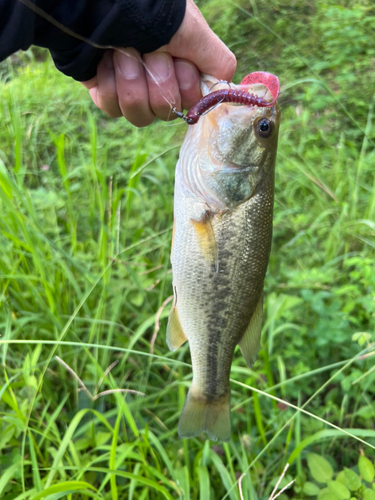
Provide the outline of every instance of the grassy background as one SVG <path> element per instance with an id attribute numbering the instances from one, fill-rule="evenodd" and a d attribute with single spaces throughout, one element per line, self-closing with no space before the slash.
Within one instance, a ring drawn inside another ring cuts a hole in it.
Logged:
<path id="1" fill-rule="evenodd" d="M 200 3 L 209 23 L 238 56 L 238 80 L 250 71 L 265 70 L 277 74 L 282 84 L 282 121 L 277 166 L 273 248 L 266 280 L 265 318 L 260 355 L 252 371 L 247 368 L 238 350 L 232 368 L 232 440 L 224 445 L 210 442 L 203 436 L 190 440 L 179 440 L 175 429 L 191 377 L 187 345 L 170 354 L 164 341 L 168 306 L 162 308 L 171 293 L 170 253 L 174 170 L 185 127 L 158 122 L 144 130 L 134 129 L 123 120 L 111 121 L 93 107 L 84 89 L 58 73 L 49 60 L 37 62 L 32 51 L 0 65 L 0 329 L 0 499 L 68 498 L 73 499 L 240 498 L 238 479 L 243 473 L 242 494 L 245 499 L 267 499 L 288 459 L 292 464 L 286 477 L 297 481 L 282 497 L 336 500 L 347 497 L 320 489 L 327 479 L 311 457 L 322 456 L 331 464 L 333 477 L 346 466 L 357 472 L 358 455 L 365 453 L 373 463 L 375 455 L 374 346 L 375 276 L 375 191 L 374 170 L 375 8 L 371 1 L 319 1 L 285 0 L 224 2 L 213 0 Z M 352 497 L 369 500 L 370 483 L 351 492 Z M 287 404 L 302 407 L 312 415 L 300 412 Z M 159 316 L 161 327 L 153 344 Z"/>

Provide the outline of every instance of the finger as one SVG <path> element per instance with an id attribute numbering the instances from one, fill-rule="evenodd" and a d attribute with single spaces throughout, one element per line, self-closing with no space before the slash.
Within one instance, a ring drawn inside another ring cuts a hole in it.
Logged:
<path id="1" fill-rule="evenodd" d="M 150 106 L 155 115 L 164 120 L 174 119 L 175 115 L 171 114 L 171 108 L 174 107 L 181 111 L 181 99 L 179 91 L 179 87 L 174 70 L 173 58 L 168 54 L 164 52 L 153 52 L 144 56 L 144 60 L 146 67 L 146 75 L 149 94 L 149 100 Z"/>
<path id="2" fill-rule="evenodd" d="M 202 96 L 200 88 L 200 73 L 195 65 L 186 60 L 176 58 L 174 61 L 174 68 L 177 81 L 179 86 L 179 90 L 181 97 L 182 108 L 188 110 L 199 101 Z"/>
<path id="3" fill-rule="evenodd" d="M 83 86 L 85 86 L 89 91 L 89 93 L 95 105 L 98 107 L 97 93 L 97 89 L 98 85 L 97 76 L 96 76 L 90 80 L 83 82 L 81 82 Z"/>
<path id="4" fill-rule="evenodd" d="M 187 59 L 196 65 L 202 73 L 206 73 L 215 77 L 220 80 L 232 81 L 236 68 L 236 59 L 234 55 L 224 43 L 213 32 L 192 0 L 187 0 L 186 11 L 182 24 L 167 46 L 167 50 L 175 57 Z"/>
<path id="5" fill-rule="evenodd" d="M 115 75 L 119 104 L 122 113 L 127 120 L 137 127 L 143 127 L 152 123 L 155 117 L 149 105 L 148 88 L 145 74 L 139 52 L 131 48 L 115 50 L 114 55 Z"/>
<path id="6" fill-rule="evenodd" d="M 97 81 L 98 83 L 97 87 L 90 90 L 90 94 L 96 105 L 110 117 L 114 118 L 122 116 L 122 113 L 118 101 L 114 69 L 113 56 L 113 51 L 111 50 L 105 53 L 97 68 Z"/>

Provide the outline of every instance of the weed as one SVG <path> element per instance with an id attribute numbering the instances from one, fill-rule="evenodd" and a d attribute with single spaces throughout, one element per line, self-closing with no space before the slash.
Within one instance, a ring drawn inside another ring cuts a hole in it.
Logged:
<path id="1" fill-rule="evenodd" d="M 213 27 L 239 57 L 238 78 L 256 69 L 266 70 L 279 75 L 283 90 L 280 100 L 283 113 L 277 168 L 273 247 L 266 282 L 265 320 L 258 362 L 250 371 L 237 351 L 231 372 L 233 439 L 227 444 L 213 444 L 201 436 L 191 440 L 178 440 L 176 426 L 191 377 L 187 346 L 169 353 L 164 339 L 171 291 L 170 254 L 174 170 L 184 129 L 159 123 L 138 131 L 122 120 L 109 120 L 90 103 L 85 90 L 57 73 L 49 60 L 33 52 L 1 64 L 0 105 L 1 134 L 0 157 L 0 372 L 0 499 L 68 499 L 240 498 L 239 478 L 243 499 L 268 499 L 287 461 L 291 466 L 279 488 L 296 477 L 295 485 L 281 494 L 279 499 L 315 496 L 325 500 L 350 497 L 371 500 L 371 469 L 364 456 L 373 464 L 375 443 L 374 298 L 375 199 L 374 166 L 374 7 L 370 1 L 319 1 L 221 2 L 210 0 L 201 6 Z M 350 480 L 361 485 L 352 490 Z"/>

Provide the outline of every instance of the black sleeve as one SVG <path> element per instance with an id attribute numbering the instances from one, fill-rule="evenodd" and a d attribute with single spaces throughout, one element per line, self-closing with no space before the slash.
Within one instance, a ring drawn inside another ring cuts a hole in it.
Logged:
<path id="1" fill-rule="evenodd" d="M 48 14 L 59 23 L 74 32 L 102 46 L 133 47 L 142 53 L 151 52 L 168 43 L 181 24 L 185 13 L 185 0 L 32 0 L 34 4 Z M 79 81 L 85 81 L 95 76 L 97 66 L 103 55 L 104 50 L 96 48 L 67 34 L 17 0 L 0 0 L 0 61 L 20 49 L 27 50 L 32 44 L 49 49 L 57 68 L 65 74 Z"/>

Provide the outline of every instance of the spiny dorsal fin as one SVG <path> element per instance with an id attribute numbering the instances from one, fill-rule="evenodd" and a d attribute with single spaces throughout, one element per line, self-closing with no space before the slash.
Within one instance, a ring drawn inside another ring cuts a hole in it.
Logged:
<path id="1" fill-rule="evenodd" d="M 170 350 L 173 351 L 177 350 L 183 343 L 187 341 L 186 337 L 181 326 L 177 311 L 177 297 L 176 288 L 174 288 L 174 296 L 173 305 L 170 313 L 167 327 L 166 338 L 167 344 Z"/>
<path id="2" fill-rule="evenodd" d="M 263 311 L 263 292 L 258 303 L 252 317 L 246 330 L 241 340 L 238 344 L 249 368 L 251 368 L 255 361 L 259 350 L 260 340 L 262 327 Z"/>
<path id="3" fill-rule="evenodd" d="M 190 219 L 194 227 L 197 238 L 200 251 L 202 255 L 206 258 L 208 262 L 215 266 L 216 272 L 219 272 L 218 265 L 218 248 L 214 232 L 211 223 L 211 216 L 212 214 L 208 211 L 206 211 L 199 220 Z"/>

